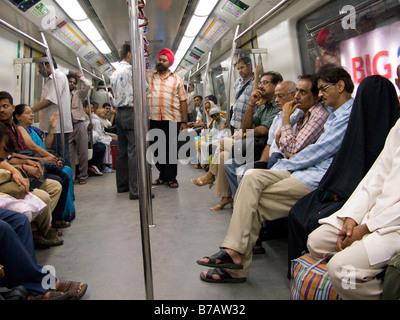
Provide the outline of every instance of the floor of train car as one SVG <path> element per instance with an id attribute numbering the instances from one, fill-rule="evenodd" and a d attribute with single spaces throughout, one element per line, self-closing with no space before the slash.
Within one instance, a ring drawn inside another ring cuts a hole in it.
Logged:
<path id="1" fill-rule="evenodd" d="M 153 212 L 155 227 L 150 229 L 152 271 L 153 277 L 154 299 L 160 300 L 287 300 L 289 296 L 289 282 L 286 277 L 287 263 L 287 240 L 283 239 L 263 242 L 267 254 L 254 256 L 249 276 L 245 284 L 208 284 L 199 279 L 200 272 L 208 269 L 196 264 L 196 260 L 204 256 L 217 252 L 226 232 L 232 212 L 230 207 L 218 212 L 212 212 L 208 209 L 218 202 L 213 190 L 206 187 L 199 188 L 191 184 L 190 179 L 204 174 L 204 170 L 195 169 L 193 165 L 179 165 L 178 178 L 180 185 L 179 189 L 173 189 L 165 185 L 154 187 Z M 39 264 L 54 266 L 58 277 L 62 279 L 85 281 L 89 286 L 84 300 L 146 300 L 143 265 L 139 205 L 138 200 L 129 200 L 127 193 L 117 195 L 115 185 L 115 173 L 109 173 L 101 177 L 89 177 L 87 185 L 75 185 L 76 207 L 77 213 L 71 227 L 63 230 L 64 245 L 36 251 Z M 153 175 L 156 179 L 158 171 L 154 168 Z"/>

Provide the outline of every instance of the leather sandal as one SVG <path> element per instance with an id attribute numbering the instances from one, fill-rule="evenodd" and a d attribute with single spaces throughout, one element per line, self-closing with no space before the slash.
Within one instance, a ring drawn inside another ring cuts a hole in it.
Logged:
<path id="1" fill-rule="evenodd" d="M 235 264 L 232 259 L 230 255 L 224 250 L 220 250 L 219 252 L 209 257 L 203 257 L 203 259 L 209 259 L 209 262 L 206 263 L 206 262 L 199 260 L 196 262 L 200 265 L 208 267 L 217 268 L 236 269 L 236 270 L 240 269 L 244 269 L 242 264 Z M 215 260 L 220 260 L 220 262 L 216 263 L 218 262 Z"/>
<path id="2" fill-rule="evenodd" d="M 215 283 L 242 283 L 246 282 L 246 278 L 235 278 L 231 276 L 228 272 L 222 269 L 210 269 L 207 273 L 203 272 L 200 275 L 200 279 L 206 282 Z M 218 279 L 214 279 L 212 275 L 216 275 L 220 278 Z"/>

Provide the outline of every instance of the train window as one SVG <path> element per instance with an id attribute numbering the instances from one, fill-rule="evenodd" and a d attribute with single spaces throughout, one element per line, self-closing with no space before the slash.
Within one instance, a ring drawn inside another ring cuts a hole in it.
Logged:
<path id="1" fill-rule="evenodd" d="M 303 66 L 303 72 L 308 73 L 318 71 L 319 67 L 328 63 L 333 63 L 344 66 L 353 77 L 356 84 L 369 75 L 378 74 L 394 80 L 396 67 L 399 63 L 400 49 L 400 44 L 398 36 L 398 31 L 400 27 L 400 5 L 398 0 L 372 1 L 350 0 L 343 1 L 334 0 L 299 20 L 297 27 Z"/>

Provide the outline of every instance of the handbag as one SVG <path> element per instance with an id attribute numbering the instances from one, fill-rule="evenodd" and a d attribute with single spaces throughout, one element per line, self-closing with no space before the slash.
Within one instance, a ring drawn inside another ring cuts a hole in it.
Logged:
<path id="1" fill-rule="evenodd" d="M 23 185 L 19 186 L 17 184 L 13 179 L 10 171 L 4 169 L 0 169 L 0 192 L 7 194 L 15 198 L 16 199 L 24 199 L 26 195 L 26 190 L 24 186 Z"/>
<path id="2" fill-rule="evenodd" d="M 382 300 L 400 300 L 400 252 L 394 256 L 388 261 L 388 265 L 386 269 L 383 283 L 383 287 Z"/>
<path id="3" fill-rule="evenodd" d="M 310 254 L 306 254 L 292 261 L 292 266 L 291 268 L 292 272 L 290 288 L 290 300 L 341 300 L 341 299 L 337 292 L 333 287 L 329 279 L 329 275 L 327 269 L 326 264 L 331 256 L 328 256 L 320 260 L 315 260 Z"/>

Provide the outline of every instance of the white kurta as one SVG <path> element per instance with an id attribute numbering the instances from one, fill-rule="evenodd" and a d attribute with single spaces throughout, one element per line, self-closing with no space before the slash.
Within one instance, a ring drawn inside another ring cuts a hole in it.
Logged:
<path id="1" fill-rule="evenodd" d="M 399 190 L 400 182 L 400 119 L 390 132 L 387 139 L 383 150 L 370 170 L 345 204 L 339 211 L 329 217 L 318 221 L 322 224 L 327 223 L 341 230 L 343 223 L 340 218 L 344 218 L 348 217 L 353 219 L 359 224 L 366 224 L 371 233 L 363 239 L 371 266 L 388 260 L 395 254 L 400 251 L 400 194 Z"/>

